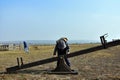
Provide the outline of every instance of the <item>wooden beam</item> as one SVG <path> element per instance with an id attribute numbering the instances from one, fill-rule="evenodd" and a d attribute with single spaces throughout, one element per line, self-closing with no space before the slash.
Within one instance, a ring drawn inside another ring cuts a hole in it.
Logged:
<path id="1" fill-rule="evenodd" d="M 40 65 L 45 64 L 56 61 L 57 59 L 57 57 L 53 57 L 51 58 L 45 59 L 33 62 L 26 64 L 24 64 L 20 66 L 14 66 L 6 69 L 7 72 L 11 72 L 16 71 L 22 69 L 28 68 Z M 98 46 L 90 48 L 83 50 L 77 51 L 67 55 L 68 58 L 73 57 L 80 55 L 85 54 L 96 51 L 104 49 L 105 48 L 101 45 L 99 46 Z M 110 47 L 115 46 L 120 44 L 120 40 L 115 40 L 117 41 L 113 41 L 106 44 L 106 47 Z"/>

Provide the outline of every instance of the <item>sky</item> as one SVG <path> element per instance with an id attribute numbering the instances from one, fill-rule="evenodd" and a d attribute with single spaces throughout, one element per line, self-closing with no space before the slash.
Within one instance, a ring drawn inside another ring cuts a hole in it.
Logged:
<path id="1" fill-rule="evenodd" d="M 108 33 L 108 37 L 106 39 L 110 40 L 115 39 L 119 39 L 120 37 L 120 0 L 0 0 L 0 41 L 8 41 L 27 40 L 55 40 L 60 38 L 61 37 L 66 37 L 70 40 L 99 40 L 100 36 L 106 33 Z"/>

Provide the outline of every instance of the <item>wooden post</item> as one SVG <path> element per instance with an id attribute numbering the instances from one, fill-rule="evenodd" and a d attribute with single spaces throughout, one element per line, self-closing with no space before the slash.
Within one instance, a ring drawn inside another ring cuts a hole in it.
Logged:
<path id="1" fill-rule="evenodd" d="M 19 59 L 17 56 L 17 62 L 18 66 L 20 66 Z"/>
<path id="2" fill-rule="evenodd" d="M 23 65 L 23 61 L 22 57 L 20 57 L 21 63 L 21 67 Z"/>

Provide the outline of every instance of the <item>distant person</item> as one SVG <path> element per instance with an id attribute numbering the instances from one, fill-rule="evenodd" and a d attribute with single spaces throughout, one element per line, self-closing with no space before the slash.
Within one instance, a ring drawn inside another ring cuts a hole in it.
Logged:
<path id="1" fill-rule="evenodd" d="M 64 56 L 65 61 L 68 66 L 70 67 L 70 63 L 69 60 L 68 60 L 66 55 L 69 53 L 69 47 L 67 41 L 69 40 L 66 38 L 60 38 L 60 39 L 56 41 L 56 44 L 53 55 L 56 55 L 56 51 L 58 56 L 58 57 L 63 56 Z M 59 65 L 60 60 L 58 59 L 57 65 Z"/>
<path id="2" fill-rule="evenodd" d="M 24 41 L 23 40 L 24 50 L 26 53 L 29 53 L 29 48 L 26 42 Z"/>

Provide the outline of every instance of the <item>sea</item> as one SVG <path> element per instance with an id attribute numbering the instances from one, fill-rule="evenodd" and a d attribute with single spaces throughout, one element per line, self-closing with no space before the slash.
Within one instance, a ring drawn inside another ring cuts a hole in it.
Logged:
<path id="1" fill-rule="evenodd" d="M 32 45 L 52 45 L 56 44 L 56 40 L 25 40 L 27 44 Z M 92 43 L 101 43 L 99 41 L 93 40 L 70 40 L 69 39 L 68 44 L 79 44 Z M 8 44 L 22 44 L 24 42 L 22 41 L 0 41 L 0 44 L 5 44 L 3 45 Z"/>

